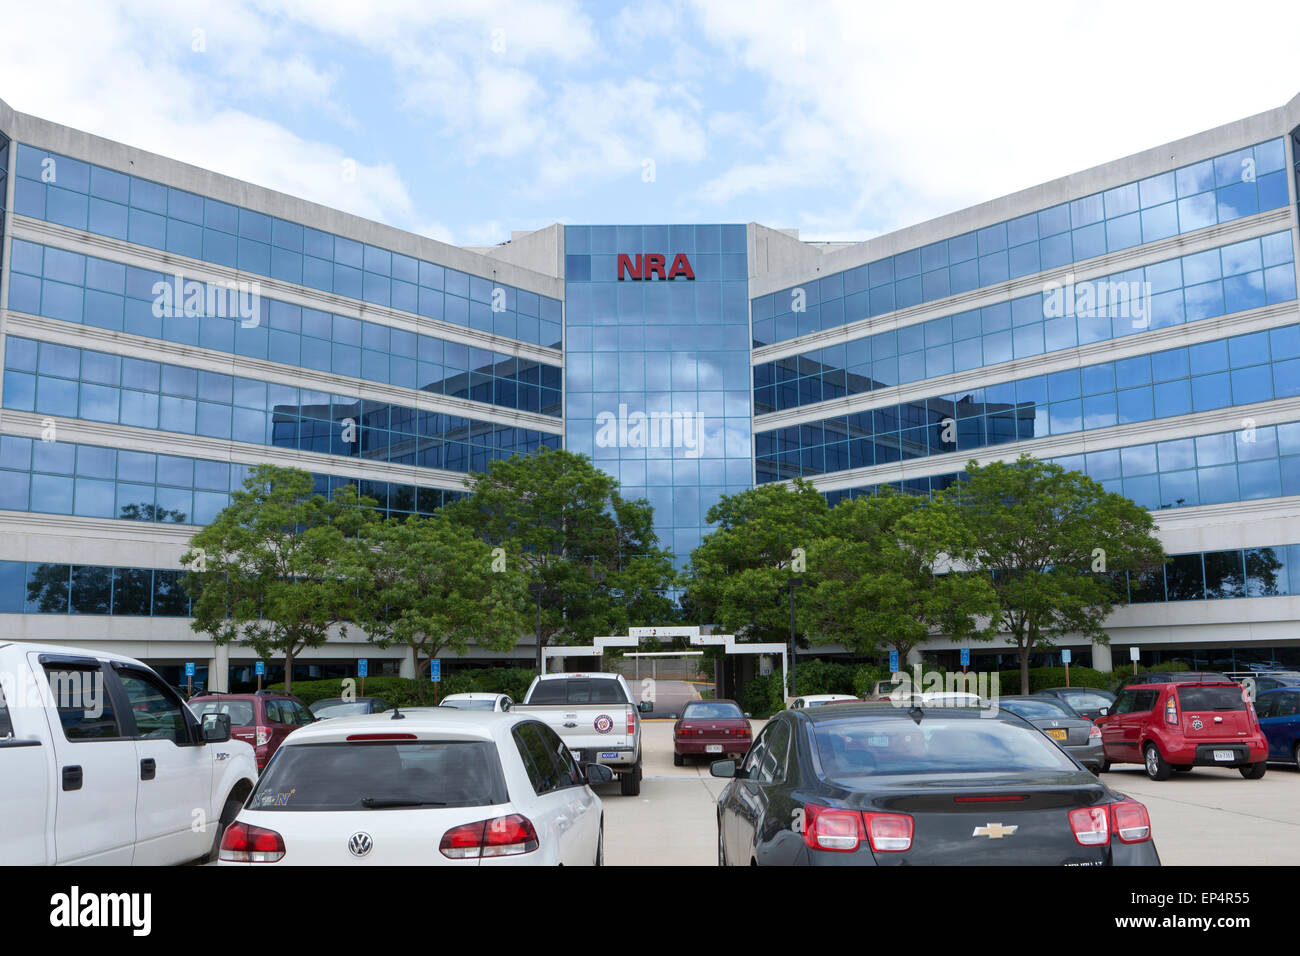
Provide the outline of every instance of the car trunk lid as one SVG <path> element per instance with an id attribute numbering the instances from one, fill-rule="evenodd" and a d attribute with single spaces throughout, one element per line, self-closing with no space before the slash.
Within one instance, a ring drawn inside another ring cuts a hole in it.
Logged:
<path id="1" fill-rule="evenodd" d="M 1174 701 L 1176 719 L 1185 737 L 1195 741 L 1235 740 L 1251 735 L 1254 730 L 1252 716 L 1248 709 L 1240 686 L 1235 684 L 1180 685 L 1167 699 L 1161 718 L 1167 720 L 1170 712 L 1168 701 Z"/>

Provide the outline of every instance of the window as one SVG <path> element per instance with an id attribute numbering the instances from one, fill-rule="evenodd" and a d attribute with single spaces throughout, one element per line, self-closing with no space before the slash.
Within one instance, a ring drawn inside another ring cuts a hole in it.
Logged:
<path id="1" fill-rule="evenodd" d="M 1178 688 L 1177 692 L 1179 701 L 1185 711 L 1241 711 L 1246 709 L 1241 687 L 1233 685 L 1231 686 L 1191 686 Z"/>
<path id="2" fill-rule="evenodd" d="M 774 730 L 775 724 L 769 724 L 754 743 L 742 763 L 741 768 L 746 778 L 752 779 L 756 774 L 766 751 L 766 746 Z"/>
<path id="3" fill-rule="evenodd" d="M 98 739 L 116 739 L 122 736 L 102 670 L 97 666 L 79 666 L 51 663 L 44 667 L 53 692 L 55 704 L 66 739 L 71 742 Z"/>
<path id="4" fill-rule="evenodd" d="M 1112 715 L 1117 715 L 1134 712 L 1136 699 L 1136 692 L 1131 690 L 1123 690 L 1118 696 L 1111 711 Z"/>
<path id="5" fill-rule="evenodd" d="M 118 676 L 130 702 L 136 725 L 136 737 L 140 739 L 166 739 L 178 744 L 191 743 L 190 728 L 186 715 L 186 707 L 173 693 L 150 675 L 128 669 L 119 669 Z"/>
<path id="6" fill-rule="evenodd" d="M 568 747 L 553 729 L 544 725 L 537 725 L 538 732 L 548 746 L 552 759 L 557 765 L 559 773 L 557 787 L 561 788 L 581 784 L 585 778 L 573 757 Z"/>
<path id="7" fill-rule="evenodd" d="M 756 779 L 759 783 L 775 783 L 784 781 L 790 738 L 790 724 L 786 721 L 778 721 L 775 727 L 769 735 Z"/>
<path id="8" fill-rule="evenodd" d="M 628 704 L 628 698 L 617 680 L 605 678 L 601 679 L 570 678 L 556 680 L 540 681 L 529 700 L 529 704 Z"/>
<path id="9" fill-rule="evenodd" d="M 527 722 L 513 730 L 516 743 L 535 792 L 539 795 L 552 791 L 560 785 L 558 771 L 550 755 L 551 751 L 549 745 L 540 732 L 545 726 L 535 722 Z"/>
<path id="10" fill-rule="evenodd" d="M 281 702 L 277 700 L 269 699 L 264 701 L 267 723 L 282 724 L 290 723 L 282 712 L 281 706 Z"/>
<path id="11" fill-rule="evenodd" d="M 1144 713 L 1149 712 L 1154 709 L 1159 693 L 1157 690 L 1143 690 L 1137 692 L 1135 702 L 1133 709 L 1134 713 Z"/>
<path id="12" fill-rule="evenodd" d="M 1271 716 L 1284 717 L 1293 717 L 1300 713 L 1300 691 L 1288 691 L 1274 696 L 1279 700 L 1275 711 Z"/>

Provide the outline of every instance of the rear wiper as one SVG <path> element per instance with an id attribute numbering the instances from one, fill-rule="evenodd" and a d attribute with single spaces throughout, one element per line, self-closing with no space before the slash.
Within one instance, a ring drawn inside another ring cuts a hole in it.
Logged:
<path id="1" fill-rule="evenodd" d="M 360 801 L 361 805 L 367 808 L 419 807 L 432 806 L 448 806 L 443 802 L 393 799 L 381 799 L 367 796 Z"/>

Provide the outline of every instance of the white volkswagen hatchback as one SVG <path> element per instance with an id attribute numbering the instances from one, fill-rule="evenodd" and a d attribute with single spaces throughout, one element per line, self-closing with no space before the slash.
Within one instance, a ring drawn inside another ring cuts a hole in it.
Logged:
<path id="1" fill-rule="evenodd" d="M 528 865 L 601 865 L 603 861 L 603 814 L 601 801 L 590 788 L 613 779 L 610 769 L 601 765 L 579 766 L 554 730 L 526 714 L 437 708 L 408 714 L 399 711 L 353 718 L 339 718 L 304 727 L 285 739 L 259 779 L 258 785 L 221 839 L 220 864 L 345 865 L 477 865 L 482 863 Z"/>

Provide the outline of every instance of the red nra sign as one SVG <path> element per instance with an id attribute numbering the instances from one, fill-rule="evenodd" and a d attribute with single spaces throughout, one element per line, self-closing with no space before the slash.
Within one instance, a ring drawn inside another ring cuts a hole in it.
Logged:
<path id="1" fill-rule="evenodd" d="M 659 254 L 636 254 L 634 258 L 627 254 L 618 254 L 618 279 L 649 280 L 655 277 L 661 280 L 674 279 L 680 276 L 694 281 L 695 275 L 687 257 L 684 253 L 679 253 L 675 257 L 670 268 L 666 268 L 666 256 Z"/>

